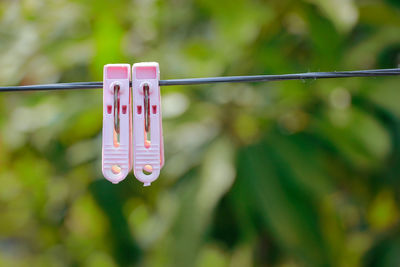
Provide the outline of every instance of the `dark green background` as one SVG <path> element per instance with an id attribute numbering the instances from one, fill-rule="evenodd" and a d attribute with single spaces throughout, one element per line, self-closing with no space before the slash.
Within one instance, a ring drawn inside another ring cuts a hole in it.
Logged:
<path id="1" fill-rule="evenodd" d="M 392 77 L 277 82 L 250 84 L 221 84 L 162 88 L 166 164 L 158 181 L 146 189 L 130 174 L 121 184 L 113 185 L 103 178 L 101 171 L 102 90 L 23 93 L 0 93 L 0 266 L 223 266 L 232 267 L 255 266 L 400 266 L 400 103 L 400 78 Z M 6 0 L 0 2 L 0 85 L 101 81 L 103 64 L 159 61 L 162 79 L 231 75 L 272 74 L 398 67 L 400 61 L 400 6 L 397 1 L 315 0 L 294 1 L 288 0 L 259 1 L 229 0 L 134 0 L 128 1 Z"/>

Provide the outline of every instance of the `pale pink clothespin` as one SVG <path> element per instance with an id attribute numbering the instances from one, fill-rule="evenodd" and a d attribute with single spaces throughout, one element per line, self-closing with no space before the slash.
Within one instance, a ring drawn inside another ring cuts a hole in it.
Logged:
<path id="1" fill-rule="evenodd" d="M 132 167 L 132 131 L 130 77 L 130 64 L 109 64 L 104 66 L 103 87 L 103 109 L 102 164 L 102 170 L 104 177 L 113 183 L 117 183 L 125 179 Z"/>
<path id="2" fill-rule="evenodd" d="M 163 166 L 164 162 L 163 135 L 162 131 L 161 100 L 159 81 L 160 76 L 159 69 L 159 64 L 155 62 L 148 62 L 144 63 L 137 63 L 133 65 L 132 74 L 133 104 L 133 151 L 134 173 L 136 178 L 140 181 L 144 183 L 144 186 L 149 186 L 153 181 L 157 179 Z"/>

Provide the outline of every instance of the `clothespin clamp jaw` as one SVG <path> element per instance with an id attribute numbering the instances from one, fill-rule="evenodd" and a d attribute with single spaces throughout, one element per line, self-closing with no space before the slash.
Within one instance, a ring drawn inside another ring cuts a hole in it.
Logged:
<path id="1" fill-rule="evenodd" d="M 155 62 L 147 62 L 145 63 L 137 63 L 133 65 L 132 72 L 133 108 L 133 160 L 135 177 L 140 181 L 144 183 L 144 186 L 149 186 L 153 181 L 157 179 L 164 164 L 164 155 L 162 127 L 161 104 L 161 97 L 159 83 L 160 75 L 159 68 L 159 64 Z"/>
<path id="2" fill-rule="evenodd" d="M 126 178 L 132 167 L 132 120 L 130 83 L 131 77 L 130 68 L 130 64 L 109 64 L 104 66 L 103 87 L 103 125 L 102 148 L 102 171 L 105 178 L 115 184 Z"/>

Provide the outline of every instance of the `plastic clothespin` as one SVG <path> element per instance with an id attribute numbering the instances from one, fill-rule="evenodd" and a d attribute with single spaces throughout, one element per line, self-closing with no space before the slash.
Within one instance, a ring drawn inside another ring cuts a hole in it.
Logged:
<path id="1" fill-rule="evenodd" d="M 164 164 L 164 155 L 162 127 L 161 104 L 161 97 L 159 83 L 160 74 L 159 71 L 159 64 L 155 62 L 147 62 L 145 63 L 137 63 L 133 65 L 132 72 L 133 106 L 133 125 L 134 129 L 133 136 L 133 151 L 134 173 L 136 178 L 140 181 L 144 183 L 144 186 L 149 186 L 153 181 L 157 179 Z"/>
<path id="2" fill-rule="evenodd" d="M 104 66 L 103 87 L 103 117 L 102 162 L 102 170 L 104 177 L 113 183 L 118 183 L 126 178 L 132 167 L 132 122 L 131 101 L 130 80 L 131 76 L 129 64 L 109 64 Z"/>

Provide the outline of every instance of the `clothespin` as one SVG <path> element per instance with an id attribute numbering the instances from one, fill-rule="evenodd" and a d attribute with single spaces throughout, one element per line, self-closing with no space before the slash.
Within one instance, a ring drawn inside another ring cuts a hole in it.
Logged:
<path id="1" fill-rule="evenodd" d="M 157 179 L 164 164 L 164 156 L 161 109 L 161 97 L 159 83 L 160 76 L 159 69 L 159 64 L 155 62 L 148 62 L 144 63 L 137 63 L 133 65 L 132 72 L 133 106 L 133 159 L 135 177 L 140 181 L 144 183 L 144 186 L 149 186 L 153 181 Z"/>
<path id="2" fill-rule="evenodd" d="M 109 64 L 104 66 L 103 87 L 103 114 L 102 159 L 102 170 L 104 177 L 113 183 L 118 183 L 126 178 L 132 167 L 132 119 L 130 81 L 131 77 L 129 64 Z"/>

